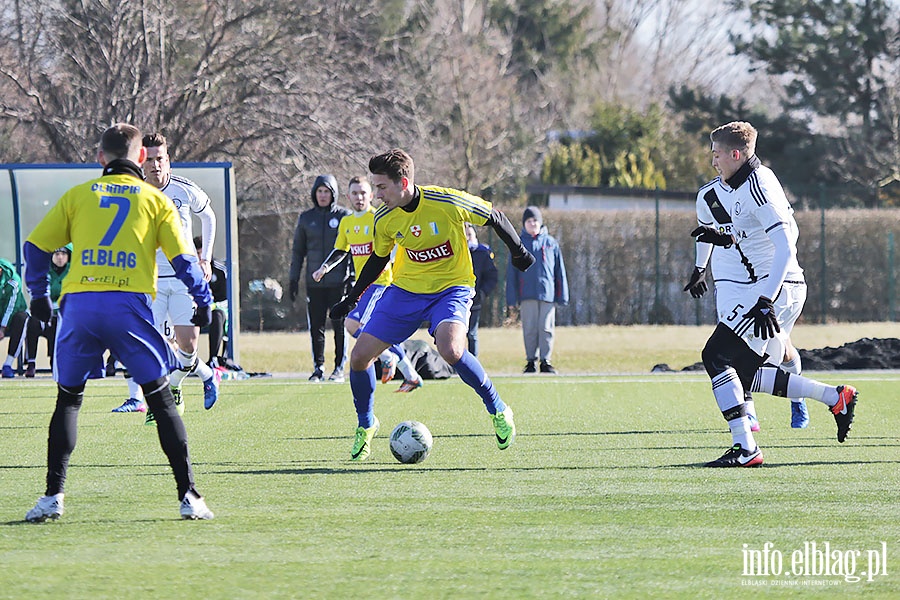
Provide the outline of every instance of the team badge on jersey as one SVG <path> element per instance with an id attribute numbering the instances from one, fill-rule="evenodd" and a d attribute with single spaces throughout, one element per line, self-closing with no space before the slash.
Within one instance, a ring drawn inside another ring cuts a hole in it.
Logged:
<path id="1" fill-rule="evenodd" d="M 339 224 L 339 220 L 338 219 L 333 217 L 329 220 L 328 224 L 331 229 L 335 229 L 337 228 Z"/>
<path id="2" fill-rule="evenodd" d="M 353 230 L 354 230 L 354 233 L 359 234 L 361 227 L 358 225 L 356 225 Z"/>
<path id="3" fill-rule="evenodd" d="M 412 225 L 410 228 L 410 231 L 414 237 L 421 237 L 422 230 L 420 226 L 418 225 Z"/>
<path id="4" fill-rule="evenodd" d="M 741 204 L 739 201 L 734 203 L 732 210 L 734 215 L 737 216 L 741 214 Z"/>

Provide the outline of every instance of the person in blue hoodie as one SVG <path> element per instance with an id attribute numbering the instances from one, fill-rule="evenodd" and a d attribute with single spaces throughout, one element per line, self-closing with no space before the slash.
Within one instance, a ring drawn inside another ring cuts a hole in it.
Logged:
<path id="1" fill-rule="evenodd" d="M 311 339 L 314 368 L 309 381 L 320 382 L 324 380 L 325 348 L 325 332 L 328 309 L 340 300 L 353 282 L 352 265 L 349 255 L 331 270 L 319 282 L 313 279 L 312 274 L 321 265 L 332 250 L 339 231 L 338 227 L 342 218 L 353 213 L 337 204 L 338 194 L 337 181 L 333 175 L 317 175 L 311 191 L 312 207 L 299 215 L 295 230 L 289 278 L 289 293 L 292 303 L 299 293 L 299 283 L 303 262 L 307 260 L 307 272 L 305 282 L 308 322 Z M 329 377 L 330 381 L 343 382 L 347 348 L 343 319 L 332 320 L 335 343 L 335 355 L 334 369 Z"/>
<path id="2" fill-rule="evenodd" d="M 523 272 L 512 268 L 507 268 L 506 293 L 509 308 L 519 306 L 527 362 L 524 373 L 548 373 L 553 374 L 557 372 L 551 361 L 554 337 L 556 305 L 567 305 L 569 297 L 566 272 L 563 257 L 557 240 L 550 235 L 546 227 L 542 225 L 542 215 L 538 207 L 529 206 L 523 212 L 523 227 L 520 237 L 525 247 L 535 257 L 535 266 Z"/>

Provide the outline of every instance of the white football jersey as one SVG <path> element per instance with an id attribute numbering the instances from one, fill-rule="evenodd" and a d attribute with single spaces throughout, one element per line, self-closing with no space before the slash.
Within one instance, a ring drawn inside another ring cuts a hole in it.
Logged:
<path id="1" fill-rule="evenodd" d="M 775 174 L 766 166 L 759 164 L 732 193 L 731 216 L 734 236 L 737 241 L 737 246 L 746 261 L 746 268 L 757 281 L 764 282 L 761 295 L 775 299 L 784 280 L 803 281 L 803 272 L 797 261 L 796 244 L 799 234 L 793 211 Z M 778 229 L 783 229 L 788 241 L 788 247 L 783 249 L 784 255 L 776 255 L 776 246 L 770 237 Z"/>
<path id="2" fill-rule="evenodd" d="M 733 190 L 725 184 L 717 177 L 700 188 L 696 201 L 696 208 L 698 224 L 714 228 L 721 233 L 733 234 L 733 228 L 730 213 L 733 196 Z M 736 246 L 726 248 L 719 246 L 713 246 L 709 261 L 709 265 L 712 269 L 714 280 L 717 285 L 723 283 L 739 283 L 744 284 L 753 282 L 751 275 L 743 261 L 740 252 Z"/>
<path id="3" fill-rule="evenodd" d="M 191 213 L 202 213 L 210 204 L 210 200 L 206 193 L 196 184 L 189 179 L 172 174 L 168 183 L 161 191 L 172 200 L 181 221 L 185 241 L 189 248 L 194 248 L 193 237 L 193 227 Z M 175 275 L 175 271 L 163 252 L 157 249 L 157 257 L 158 273 L 160 277 L 171 277 Z"/>

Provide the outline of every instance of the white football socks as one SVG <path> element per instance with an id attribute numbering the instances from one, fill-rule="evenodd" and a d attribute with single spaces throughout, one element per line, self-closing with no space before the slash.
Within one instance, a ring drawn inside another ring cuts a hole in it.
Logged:
<path id="1" fill-rule="evenodd" d="M 810 398 L 822 402 L 830 407 L 835 405 L 838 400 L 837 388 L 805 377 L 801 375 L 795 375 L 781 371 L 787 374 L 786 396 L 790 398 Z M 762 367 L 758 371 L 754 379 L 751 391 L 755 392 L 759 391 L 769 394 L 773 394 L 775 387 L 775 380 L 779 369 L 771 367 Z"/>
<path id="2" fill-rule="evenodd" d="M 712 378 L 712 388 L 718 406 L 723 413 L 744 404 L 744 391 L 737 374 L 734 368 L 730 368 Z M 743 449 L 751 451 L 755 450 L 757 446 L 751 430 L 750 417 L 742 416 L 727 421 L 730 430 L 735 444 L 740 444 Z"/>

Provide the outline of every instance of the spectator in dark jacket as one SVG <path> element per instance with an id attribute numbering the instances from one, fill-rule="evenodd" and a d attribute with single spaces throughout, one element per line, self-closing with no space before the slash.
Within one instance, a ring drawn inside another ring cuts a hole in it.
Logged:
<path id="1" fill-rule="evenodd" d="M 293 303 L 299 292 L 299 281 L 304 259 L 307 259 L 307 272 L 305 281 L 307 308 L 314 366 L 310 381 L 323 381 L 325 357 L 325 331 L 328 308 L 341 300 L 345 292 L 353 282 L 351 264 L 349 255 L 318 282 L 312 279 L 312 274 L 332 251 L 338 234 L 338 225 L 343 217 L 352 214 L 350 210 L 337 205 L 338 192 L 337 181 L 333 175 L 318 175 L 311 191 L 312 208 L 299 215 L 294 235 L 290 273 L 290 298 Z M 343 382 L 347 348 L 343 319 L 332 320 L 335 343 L 335 356 L 334 369 L 328 380 Z"/>
<path id="2" fill-rule="evenodd" d="M 523 229 L 520 235 L 522 243 L 536 259 L 534 266 L 524 272 L 507 268 L 507 304 L 510 308 L 519 305 L 527 361 L 524 373 L 533 373 L 537 372 L 536 363 L 540 359 L 540 373 L 557 373 L 551 362 L 554 337 L 556 305 L 567 305 L 569 297 L 566 272 L 559 245 L 542 224 L 542 213 L 537 207 L 528 206 L 523 213 Z"/>
<path id="3" fill-rule="evenodd" d="M 466 224 L 466 230 L 469 250 L 472 256 L 473 270 L 476 277 L 475 292 L 470 311 L 469 327 L 467 335 L 469 352 L 478 357 L 478 329 L 483 299 L 492 293 L 498 283 L 498 273 L 493 260 L 494 255 L 490 247 L 479 243 L 474 225 Z"/>

